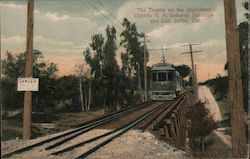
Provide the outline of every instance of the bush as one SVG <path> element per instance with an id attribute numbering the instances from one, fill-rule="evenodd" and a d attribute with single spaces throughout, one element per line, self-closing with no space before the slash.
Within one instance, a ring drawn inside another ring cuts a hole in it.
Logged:
<path id="1" fill-rule="evenodd" d="M 200 148 L 200 149 L 204 151 L 204 145 L 205 137 L 209 135 L 216 127 L 216 125 L 215 121 L 209 111 L 207 107 L 206 109 L 205 103 L 202 103 L 200 100 L 197 104 L 190 106 L 188 110 L 187 117 L 189 121 L 188 130 L 188 136 L 191 142 L 191 148 L 194 149 Z"/>

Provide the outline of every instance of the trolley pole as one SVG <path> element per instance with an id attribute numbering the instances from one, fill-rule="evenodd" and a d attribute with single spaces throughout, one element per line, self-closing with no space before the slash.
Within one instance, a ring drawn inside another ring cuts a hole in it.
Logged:
<path id="1" fill-rule="evenodd" d="M 231 137 L 232 145 L 232 149 L 234 157 L 246 157 L 247 152 L 246 135 L 246 124 L 244 118 L 245 116 L 243 108 L 243 93 L 242 89 L 241 68 L 240 58 L 239 43 L 239 34 L 237 31 L 237 22 L 236 15 L 235 0 L 224 0 L 225 23 L 226 38 L 227 50 L 228 72 L 229 78 L 229 93 L 228 97 L 229 99 L 229 106 L 231 109 L 231 131 L 232 139 Z"/>
<path id="2" fill-rule="evenodd" d="M 148 95 L 147 90 L 147 54 L 146 39 L 146 35 L 144 35 L 144 98 L 145 96 L 144 101 L 145 101 L 149 100 L 147 98 L 147 93 Z"/>
<path id="3" fill-rule="evenodd" d="M 34 0 L 28 0 L 27 10 L 27 28 L 26 54 L 25 74 L 25 76 L 26 78 L 34 76 L 33 75 L 33 56 L 32 58 L 33 50 L 33 19 L 34 13 L 33 15 L 34 5 Z M 24 96 L 24 101 L 23 120 L 23 139 L 26 140 L 30 139 L 31 135 L 31 122 L 32 104 L 32 92 L 30 91 L 25 91 Z"/>

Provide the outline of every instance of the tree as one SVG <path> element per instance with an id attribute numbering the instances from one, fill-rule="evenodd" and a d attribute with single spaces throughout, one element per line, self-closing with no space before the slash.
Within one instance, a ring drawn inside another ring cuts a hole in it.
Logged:
<path id="1" fill-rule="evenodd" d="M 106 36 L 107 38 L 104 45 L 103 58 L 103 73 L 104 99 L 104 104 L 107 105 L 108 111 L 110 111 L 110 109 L 115 109 L 111 107 L 116 105 L 118 101 L 117 97 L 117 93 L 119 93 L 117 87 L 117 85 L 119 85 L 117 76 L 119 69 L 119 67 L 115 58 L 116 54 L 116 48 L 117 50 L 116 43 L 116 31 L 114 27 L 109 27 L 109 25 L 106 29 Z"/>
<path id="2" fill-rule="evenodd" d="M 24 76 L 25 57 L 26 53 L 14 54 L 10 53 L 12 52 L 7 51 L 7 55 L 5 59 L 1 60 L 2 64 L 2 72 L 4 76 L 2 80 L 3 84 L 3 108 L 6 109 L 19 109 L 21 108 L 23 103 L 22 100 L 22 92 L 18 92 L 16 91 L 17 85 L 17 79 Z M 35 104 L 34 110 L 38 110 L 45 109 L 49 107 L 49 104 L 43 104 L 43 100 L 49 102 L 53 99 L 51 93 L 53 93 L 54 85 L 54 79 L 56 75 L 57 70 L 58 72 L 57 65 L 53 63 L 49 63 L 41 62 L 41 60 L 43 57 L 42 53 L 38 50 L 34 50 L 33 53 L 34 64 L 33 65 L 33 77 L 36 77 L 40 79 L 40 85 L 39 92 L 34 92 L 34 96 L 33 100 L 34 106 Z M 46 99 L 45 96 L 49 96 Z"/>
<path id="3" fill-rule="evenodd" d="M 192 105 L 188 108 L 187 117 L 189 121 L 188 134 L 188 136 L 191 140 L 191 147 L 194 148 L 195 140 L 195 139 L 199 139 L 199 143 L 200 141 L 202 151 L 204 151 L 205 147 L 204 146 L 205 137 L 209 135 L 216 127 L 216 125 L 215 121 L 209 111 L 207 107 L 206 109 L 205 103 L 203 103 L 199 101 L 197 104 L 193 105 Z"/>
<path id="4" fill-rule="evenodd" d="M 103 92 L 98 90 L 102 90 L 103 88 L 102 82 L 103 76 L 102 70 L 103 68 L 103 49 L 104 39 L 102 35 L 103 34 L 96 34 L 92 36 L 92 42 L 90 43 L 90 47 L 91 47 L 93 51 L 92 53 L 88 47 L 83 53 L 86 62 L 90 67 L 90 73 L 92 77 L 93 75 L 93 82 L 90 82 L 91 86 L 89 90 L 90 92 L 91 98 L 89 102 L 95 104 L 94 102 L 98 102 L 99 105 L 100 100 L 103 100 Z M 95 101 L 91 101 L 94 97 Z"/>
<path id="5" fill-rule="evenodd" d="M 8 56 L 5 59 L 1 60 L 2 64 L 2 72 L 4 76 L 4 78 L 10 81 L 15 83 L 19 77 L 24 77 L 25 58 L 25 53 L 13 54 L 11 52 L 7 51 L 6 55 Z M 46 63 L 38 63 L 37 61 L 43 57 L 41 52 L 37 50 L 34 50 L 33 53 L 34 65 L 34 69 L 40 71 L 40 69 L 46 67 Z M 34 71 L 34 76 L 38 76 L 38 72 Z"/>
<path id="6" fill-rule="evenodd" d="M 75 65 L 75 71 L 79 79 L 79 88 L 80 96 L 79 98 L 81 102 L 81 105 L 82 111 L 88 111 L 90 110 L 91 102 L 91 88 L 93 77 L 91 76 L 90 69 L 88 66 L 82 63 Z"/>
<path id="7" fill-rule="evenodd" d="M 123 21 L 123 27 L 124 25 L 125 29 L 121 34 L 122 39 L 120 43 L 125 49 L 126 52 L 121 55 L 122 62 L 123 66 L 122 70 L 132 79 L 132 84 L 130 93 L 131 92 L 133 92 L 133 85 L 134 85 L 133 81 L 137 79 L 137 93 L 141 98 L 141 100 L 143 100 L 142 89 L 142 74 L 144 65 L 142 64 L 144 63 L 143 48 L 140 41 L 139 42 L 139 38 L 144 36 L 145 35 L 141 33 L 139 34 L 135 23 L 131 24 L 125 17 Z"/>
<path id="8" fill-rule="evenodd" d="M 185 64 L 181 65 L 175 66 L 173 67 L 179 72 L 182 77 L 183 78 L 188 77 L 186 76 L 191 75 L 191 70 L 189 66 L 187 65 L 183 65 Z"/>
<path id="9" fill-rule="evenodd" d="M 243 93 L 244 109 L 247 113 L 248 109 L 248 86 L 248 65 L 248 40 L 249 26 L 248 21 L 244 21 L 246 22 L 243 22 L 238 25 L 239 39 L 240 50 L 241 66 L 242 81 L 243 87 Z M 248 6 L 249 2 L 244 2 L 243 5 L 244 9 L 245 8 L 247 12 L 248 10 Z M 249 13 L 244 13 L 245 17 L 249 20 Z"/>
<path id="10" fill-rule="evenodd" d="M 86 62 L 90 65 L 91 69 L 91 74 L 94 74 L 94 79 L 96 80 L 100 80 L 102 77 L 102 67 L 103 51 L 104 37 L 103 39 L 102 34 L 97 34 L 92 36 L 92 41 L 90 45 L 90 46 L 94 52 L 90 52 L 89 48 L 86 49 L 83 54 L 84 54 Z"/>
<path id="11" fill-rule="evenodd" d="M 69 75 L 67 76 L 63 76 L 57 79 L 55 79 L 53 85 L 51 83 L 50 87 L 50 91 L 53 91 L 48 93 L 53 99 L 51 105 L 49 106 L 54 109 L 53 112 L 58 111 L 56 112 L 65 111 L 67 112 L 72 111 L 79 111 L 82 109 L 79 100 L 79 95 L 80 93 L 78 87 L 79 89 L 79 78 L 74 75 Z M 45 93 L 45 99 L 50 99 L 50 97 L 48 97 Z M 47 102 L 46 100 L 44 104 L 49 104 L 48 100 Z"/>

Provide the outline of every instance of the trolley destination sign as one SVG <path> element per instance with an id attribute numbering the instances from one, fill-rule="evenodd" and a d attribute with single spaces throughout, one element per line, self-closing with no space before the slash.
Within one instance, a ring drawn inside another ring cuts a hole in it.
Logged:
<path id="1" fill-rule="evenodd" d="M 17 89 L 19 91 L 38 91 L 39 85 L 39 78 L 18 78 L 18 82 Z"/>

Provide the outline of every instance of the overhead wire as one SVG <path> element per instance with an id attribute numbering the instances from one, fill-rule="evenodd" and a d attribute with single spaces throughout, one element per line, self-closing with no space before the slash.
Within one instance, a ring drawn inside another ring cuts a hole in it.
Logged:
<path id="1" fill-rule="evenodd" d="M 89 2 L 91 1 L 87 0 L 86 0 L 91 6 L 104 16 L 104 18 L 111 22 L 111 23 L 117 27 L 118 27 L 118 29 L 122 30 L 120 26 L 115 23 L 114 22 L 114 21 L 110 19 L 99 9 L 93 4 Z M 116 32 L 121 33 L 119 31 Z"/>
<path id="2" fill-rule="evenodd" d="M 105 11 L 112 17 L 112 19 L 108 18 L 108 16 L 103 13 L 100 9 L 88 0 L 86 1 L 95 9 L 100 13 L 109 21 L 116 26 L 117 26 L 121 31 L 123 26 L 122 23 L 112 12 L 108 10 L 105 6 L 100 0 L 96 0 L 96 1 L 103 9 Z M 154 48 L 151 42 L 152 41 L 149 41 L 152 48 L 152 49 Z M 120 33 L 118 30 L 117 32 L 120 34 Z M 154 52 L 156 53 L 155 49 Z M 117 22 L 118 23 L 120 24 L 118 25 Z M 120 26 L 119 25 L 122 25 L 121 26 L 120 28 Z"/>
<path id="3" fill-rule="evenodd" d="M 150 40 L 149 41 L 149 42 L 151 46 L 151 47 L 153 50 L 156 55 L 156 51 L 155 51 L 153 46 Z"/>
<path id="4" fill-rule="evenodd" d="M 108 10 L 106 11 L 120 24 L 123 28 L 123 25 L 121 21 L 111 12 Z M 107 9 L 104 5 L 100 0 L 97 0 L 98 3 L 106 10 Z"/>

